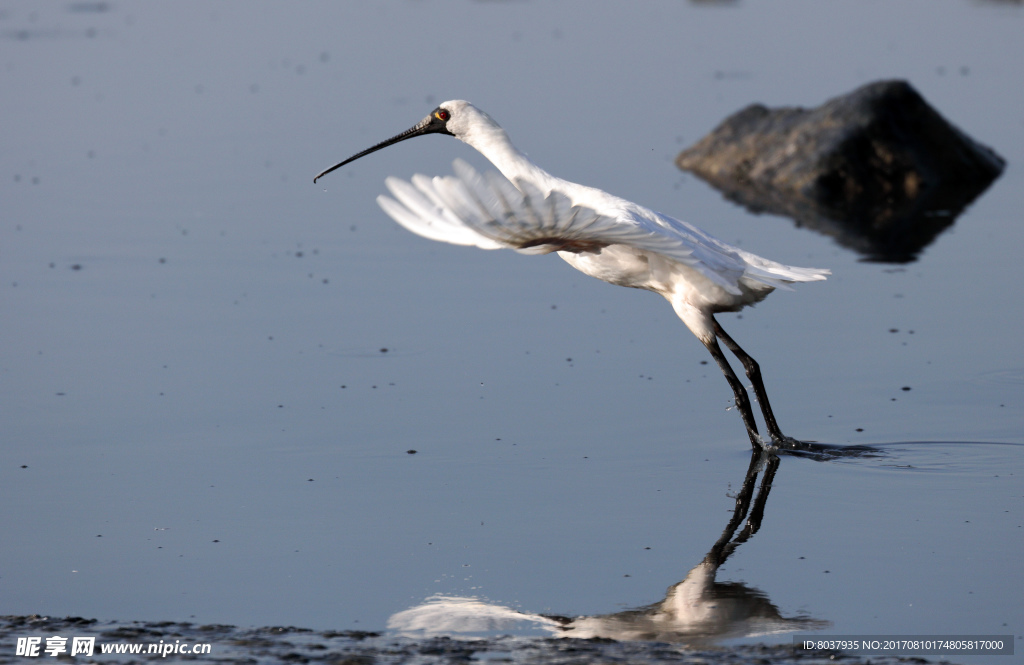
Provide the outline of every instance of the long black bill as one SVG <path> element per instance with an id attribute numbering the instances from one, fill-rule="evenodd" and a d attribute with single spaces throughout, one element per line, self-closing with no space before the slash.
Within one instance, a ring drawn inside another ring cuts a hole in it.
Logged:
<path id="1" fill-rule="evenodd" d="M 442 109 L 438 108 L 428 116 L 411 128 L 370 148 L 363 151 L 323 171 L 314 177 L 314 184 L 320 178 L 343 166 L 360 158 L 389 146 L 413 137 L 433 133 L 443 133 L 455 136 L 446 128 L 446 120 L 448 116 L 447 112 L 441 113 Z"/>

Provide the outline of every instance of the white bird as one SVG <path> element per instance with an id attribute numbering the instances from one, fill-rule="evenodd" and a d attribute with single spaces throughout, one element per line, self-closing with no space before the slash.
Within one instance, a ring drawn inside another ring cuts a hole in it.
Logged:
<path id="1" fill-rule="evenodd" d="M 708 349 L 727 378 L 753 447 L 767 447 L 797 443 L 781 433 L 770 406 L 757 363 L 724 331 L 713 315 L 720 312 L 734 312 L 762 300 L 776 288 L 790 289 L 790 283 L 824 280 L 830 270 L 786 266 L 736 248 L 689 224 L 596 189 L 559 179 L 540 168 L 512 144 L 506 132 L 488 115 L 464 100 L 446 101 L 414 127 L 361 152 L 318 174 L 313 180 L 366 155 L 412 137 L 433 133 L 452 135 L 481 152 L 501 173 L 479 174 L 461 159 L 454 162 L 455 176 L 430 178 L 416 174 L 409 183 L 391 176 L 385 180 L 395 199 L 380 195 L 378 202 L 385 212 L 408 230 L 430 239 L 488 249 L 509 248 L 528 255 L 555 252 L 576 269 L 609 283 L 653 291 L 665 297 L 685 324 Z M 718 344 L 719 339 L 738 357 L 750 379 L 772 442 L 761 440 L 747 394 Z"/>

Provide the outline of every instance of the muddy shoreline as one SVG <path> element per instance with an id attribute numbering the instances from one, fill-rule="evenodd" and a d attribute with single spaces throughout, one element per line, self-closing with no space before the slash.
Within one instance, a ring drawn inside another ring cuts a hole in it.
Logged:
<path id="1" fill-rule="evenodd" d="M 294 627 L 243 628 L 227 625 L 201 625 L 173 622 L 119 622 L 73 617 L 57 618 L 32 615 L 0 617 L 0 663 L 23 663 L 28 656 L 15 654 L 19 637 L 39 636 L 43 639 L 38 657 L 45 657 L 46 637 L 96 637 L 93 657 L 56 654 L 62 662 L 85 662 L 111 660 L 120 663 L 167 662 L 212 663 L 334 663 L 352 665 L 369 665 L 373 663 L 407 663 L 432 664 L 465 663 L 474 660 L 496 662 L 524 662 L 560 665 L 574 663 L 635 663 L 646 664 L 747 663 L 765 665 L 832 663 L 881 665 L 930 662 L 917 658 L 863 658 L 832 651 L 806 651 L 791 645 L 743 645 L 734 647 L 693 649 L 659 642 L 616 641 L 607 639 L 535 638 L 506 636 L 483 639 L 465 640 L 440 637 L 416 639 L 362 631 L 318 631 Z M 168 645 L 169 655 L 157 653 L 136 655 L 100 653 L 101 645 Z M 209 644 L 209 653 L 194 654 L 181 652 L 194 646 Z M 176 644 L 178 654 L 169 648 Z"/>

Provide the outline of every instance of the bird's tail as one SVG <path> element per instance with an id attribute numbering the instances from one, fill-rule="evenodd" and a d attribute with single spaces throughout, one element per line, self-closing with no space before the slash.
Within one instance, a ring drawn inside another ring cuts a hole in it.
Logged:
<path id="1" fill-rule="evenodd" d="M 772 287 L 787 290 L 792 290 L 790 284 L 797 282 L 823 281 L 832 273 L 829 269 L 809 268 L 784 265 L 740 250 L 743 257 L 748 265 L 744 277 Z"/>

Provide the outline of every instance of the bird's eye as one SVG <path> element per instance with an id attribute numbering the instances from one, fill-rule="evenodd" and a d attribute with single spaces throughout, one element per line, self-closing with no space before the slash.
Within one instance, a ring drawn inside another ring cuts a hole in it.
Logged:
<path id="1" fill-rule="evenodd" d="M 438 119 L 442 121 L 446 121 L 450 119 L 450 114 L 447 110 L 441 109 L 436 111 L 434 115 Z"/>

